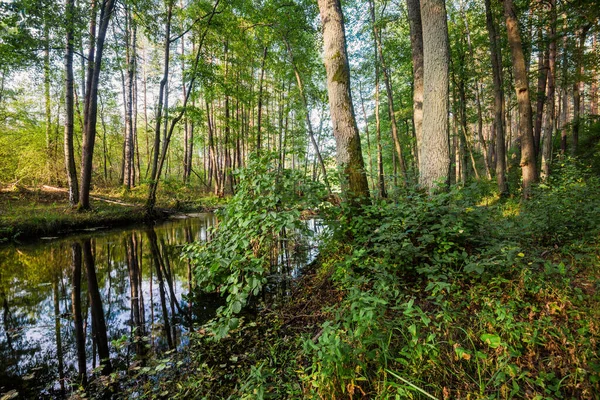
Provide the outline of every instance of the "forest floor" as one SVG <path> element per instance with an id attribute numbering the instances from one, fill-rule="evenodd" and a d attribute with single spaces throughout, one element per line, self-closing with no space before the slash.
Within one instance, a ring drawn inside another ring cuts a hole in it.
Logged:
<path id="1" fill-rule="evenodd" d="M 7 241 L 29 241 L 41 238 L 58 236 L 85 229 L 108 226 L 114 227 L 147 221 L 144 206 L 147 187 L 143 186 L 129 191 L 118 189 L 101 189 L 93 191 L 91 195 L 92 211 L 80 212 L 69 205 L 67 189 L 44 185 L 40 187 L 22 187 L 0 188 L 0 243 Z M 156 208 L 158 212 L 155 219 L 161 219 L 177 213 L 212 211 L 225 201 L 185 188 L 178 188 L 176 194 L 169 191 L 159 192 Z"/>

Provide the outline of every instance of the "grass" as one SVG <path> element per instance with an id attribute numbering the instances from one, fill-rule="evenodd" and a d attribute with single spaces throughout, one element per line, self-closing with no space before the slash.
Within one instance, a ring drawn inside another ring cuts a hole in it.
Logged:
<path id="1" fill-rule="evenodd" d="M 69 206 L 66 192 L 43 188 L 34 189 L 21 187 L 11 190 L 0 190 L 0 242 L 14 240 L 19 241 L 36 239 L 40 237 L 61 235 L 76 230 L 102 226 L 118 226 L 145 221 L 144 205 L 147 186 L 141 186 L 129 191 L 122 189 L 100 189 L 92 193 L 92 211 L 81 213 Z M 180 188 L 174 192 L 166 190 L 159 192 L 157 208 L 170 213 L 179 212 L 195 212 L 212 210 L 224 202 L 224 200 L 203 194 L 188 188 Z"/>

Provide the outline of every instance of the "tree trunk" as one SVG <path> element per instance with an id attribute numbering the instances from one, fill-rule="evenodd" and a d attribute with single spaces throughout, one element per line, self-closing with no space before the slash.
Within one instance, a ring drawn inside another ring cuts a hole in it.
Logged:
<path id="1" fill-rule="evenodd" d="M 550 8 L 550 13 L 549 34 L 550 40 L 548 54 L 547 92 L 547 103 L 544 128 L 544 134 L 542 140 L 542 151 L 541 174 L 541 178 L 544 182 L 548 179 L 550 172 L 550 168 L 552 153 L 552 142 L 555 114 L 555 86 L 556 64 L 556 0 L 550 0 L 549 4 Z"/>
<path id="2" fill-rule="evenodd" d="M 548 71 L 549 56 L 548 52 L 542 52 L 541 48 L 543 40 L 542 28 L 541 25 L 538 29 L 538 40 L 540 49 L 538 49 L 538 77 L 536 98 L 536 116 L 534 128 L 534 143 L 536 158 L 540 153 L 541 136 L 544 106 L 546 101 L 546 87 Z"/>
<path id="3" fill-rule="evenodd" d="M 532 113 L 527 72 L 519 28 L 515 8 L 512 0 L 503 0 L 507 28 L 507 32 L 513 63 L 513 70 L 519 113 L 519 134 L 521 145 L 521 157 L 520 164 L 522 171 L 522 177 L 523 197 L 528 198 L 531 193 L 531 185 L 537 181 L 537 175 L 536 156 L 534 144 L 532 120 Z"/>
<path id="4" fill-rule="evenodd" d="M 133 108 L 135 71 L 136 45 L 136 28 L 132 13 L 130 6 L 126 6 L 126 14 L 125 19 L 126 29 L 125 33 L 126 39 L 126 62 L 127 66 L 126 85 L 126 96 L 125 111 L 126 109 L 125 124 L 124 163 L 123 176 L 123 183 L 126 188 L 130 189 L 132 185 L 134 166 L 134 131 Z"/>
<path id="5" fill-rule="evenodd" d="M 448 130 L 448 122 L 449 46 L 445 4 L 444 0 L 422 0 L 421 5 L 421 20 L 429 22 L 423 25 L 423 53 L 424 57 L 423 72 L 424 91 L 423 104 L 423 122 L 421 146 L 419 150 L 419 184 L 430 192 L 434 191 L 437 183 L 448 184 L 450 168 L 450 160 Z"/>
<path id="6" fill-rule="evenodd" d="M 497 34 L 496 24 L 493 17 L 490 0 L 485 0 L 486 17 L 486 21 L 490 43 L 490 56 L 491 60 L 494 90 L 494 123 L 496 135 L 496 162 L 495 167 L 498 190 L 501 196 L 508 196 L 508 188 L 506 176 L 506 156 L 504 119 L 504 100 L 501 50 L 499 46 Z"/>
<path id="7" fill-rule="evenodd" d="M 71 206 L 76 206 L 79 195 L 78 184 L 73 142 L 74 130 L 74 81 L 73 66 L 74 14 L 75 10 L 74 5 L 74 0 L 66 0 L 65 5 L 66 9 L 66 42 L 65 65 L 65 119 L 64 142 L 64 154 L 65 164 L 69 194 L 69 202 Z"/>
<path id="8" fill-rule="evenodd" d="M 421 16 L 421 9 L 420 0 L 406 0 L 409 21 L 412 57 L 413 69 L 413 116 L 414 130 L 416 138 L 417 150 L 417 159 L 422 140 L 423 108 L 423 32 Z"/>
<path id="9" fill-rule="evenodd" d="M 81 179 L 81 188 L 78 207 L 84 210 L 90 209 L 89 197 L 91 185 L 93 156 L 96 132 L 98 89 L 99 80 L 105 40 L 109 22 L 112 15 L 115 2 L 114 0 L 105 0 L 102 5 L 100 16 L 100 25 L 97 38 L 95 38 L 95 19 L 92 21 L 90 30 L 92 43 L 96 43 L 95 60 L 93 54 L 93 46 L 91 46 L 90 53 L 91 57 L 88 62 L 88 76 L 85 106 L 85 129 L 83 137 L 82 154 Z"/>
<path id="10" fill-rule="evenodd" d="M 350 88 L 350 72 L 346 47 L 346 42 L 342 10 L 340 0 L 318 0 L 322 25 L 324 45 L 324 55 L 327 78 L 327 86 L 333 130 L 336 142 L 337 163 L 341 175 L 342 191 L 350 205 L 356 205 L 368 202 L 369 191 L 361 149 L 360 137 L 356 123 Z"/>

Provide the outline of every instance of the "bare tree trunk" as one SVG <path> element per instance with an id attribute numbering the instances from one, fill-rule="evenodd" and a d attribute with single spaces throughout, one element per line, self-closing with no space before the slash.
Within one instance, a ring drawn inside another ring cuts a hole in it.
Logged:
<path id="1" fill-rule="evenodd" d="M 71 206 L 76 206 L 79 195 L 79 192 L 73 142 L 74 130 L 74 81 L 73 66 L 74 14 L 75 10 L 74 5 L 74 0 L 66 0 L 65 4 L 66 10 L 66 42 L 65 65 L 65 119 L 64 142 L 64 155 L 69 194 L 69 202 Z"/>
<path id="2" fill-rule="evenodd" d="M 424 59 L 423 78 L 424 86 L 423 109 L 423 126 L 421 146 L 419 150 L 419 184 L 430 192 L 434 191 L 437 183 L 448 183 L 450 168 L 449 140 L 448 135 L 448 120 L 449 46 L 445 4 L 444 0 L 421 0 L 421 20 L 429 22 L 423 25 L 423 51 Z"/>
<path id="3" fill-rule="evenodd" d="M 490 0 L 485 0 L 486 20 L 490 43 L 490 55 L 492 68 L 494 91 L 494 123 L 496 134 L 496 162 L 495 167 L 498 190 L 501 196 L 508 196 L 508 188 L 506 176 L 506 153 L 505 140 L 504 117 L 504 99 L 501 52 L 498 42 L 496 26 L 492 13 Z"/>
<path id="4" fill-rule="evenodd" d="M 82 152 L 81 183 L 81 188 L 78 207 L 84 210 L 90 209 L 89 197 L 91 185 L 93 156 L 96 132 L 98 88 L 105 39 L 115 2 L 114 0 L 105 0 L 102 4 L 100 16 L 100 25 L 97 39 L 95 36 L 95 17 L 92 21 L 90 29 L 92 43 L 96 44 L 95 60 L 93 53 L 94 45 L 90 46 L 90 55 L 88 63 L 88 76 L 84 116 L 85 124 L 85 129 L 83 137 Z"/>
<path id="5" fill-rule="evenodd" d="M 421 16 L 421 7 L 420 0 L 406 0 L 409 20 L 411 45 L 413 69 L 413 119 L 417 148 L 417 159 L 422 140 L 423 108 L 423 32 Z"/>
<path id="6" fill-rule="evenodd" d="M 556 0 L 549 0 L 550 10 L 549 36 L 550 40 L 548 52 L 547 94 L 547 103 L 544 128 L 544 134 L 542 140 L 542 151 L 541 174 L 541 179 L 544 181 L 548 179 L 550 172 L 550 168 L 552 153 L 552 142 L 555 114 L 555 85 L 556 63 Z"/>
<path id="7" fill-rule="evenodd" d="M 512 56 L 515 88 L 519 110 L 519 131 L 521 146 L 521 157 L 520 164 L 522 171 L 522 176 L 523 196 L 527 199 L 530 195 L 531 189 L 531 185 L 537 181 L 537 175 L 536 156 L 534 144 L 532 120 L 532 113 L 527 72 L 519 28 L 515 8 L 512 0 L 503 0 L 507 29 L 508 39 Z"/>
<path id="8" fill-rule="evenodd" d="M 536 108 L 536 116 L 534 128 L 534 145 L 536 154 L 536 158 L 540 153 L 540 149 L 543 114 L 544 107 L 546 100 L 546 87 L 548 71 L 549 56 L 548 51 L 543 52 L 538 48 L 538 74 Z M 538 40 L 540 48 L 543 40 L 542 28 L 541 25 L 538 29 Z"/>
<path id="9" fill-rule="evenodd" d="M 136 48 L 135 44 L 136 40 L 136 28 L 132 13 L 130 6 L 126 6 L 125 16 L 126 58 L 127 69 L 126 84 L 126 100 L 125 107 L 126 111 L 125 122 L 126 128 L 125 132 L 124 155 L 124 160 L 123 181 L 124 185 L 127 189 L 131 189 L 134 169 L 134 132 L 133 109 L 135 69 Z"/>
<path id="10" fill-rule="evenodd" d="M 350 72 L 346 47 L 346 42 L 343 17 L 340 0 L 318 0 L 323 32 L 325 65 L 327 74 L 327 84 L 333 130 L 336 141 L 337 164 L 341 175 L 342 190 L 347 200 L 353 205 L 368 202 L 369 191 L 361 149 L 360 137 L 356 123 L 350 88 Z"/>

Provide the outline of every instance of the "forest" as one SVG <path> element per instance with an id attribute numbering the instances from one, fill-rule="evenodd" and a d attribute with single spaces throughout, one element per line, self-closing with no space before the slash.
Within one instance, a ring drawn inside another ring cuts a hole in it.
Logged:
<path id="1" fill-rule="evenodd" d="M 151 0 L 0 0 L 0 300 L 2 305 L 0 339 L 0 398 L 137 398 L 510 399 L 599 398 L 600 388 L 600 102 L 600 6 L 596 0 Z"/>

